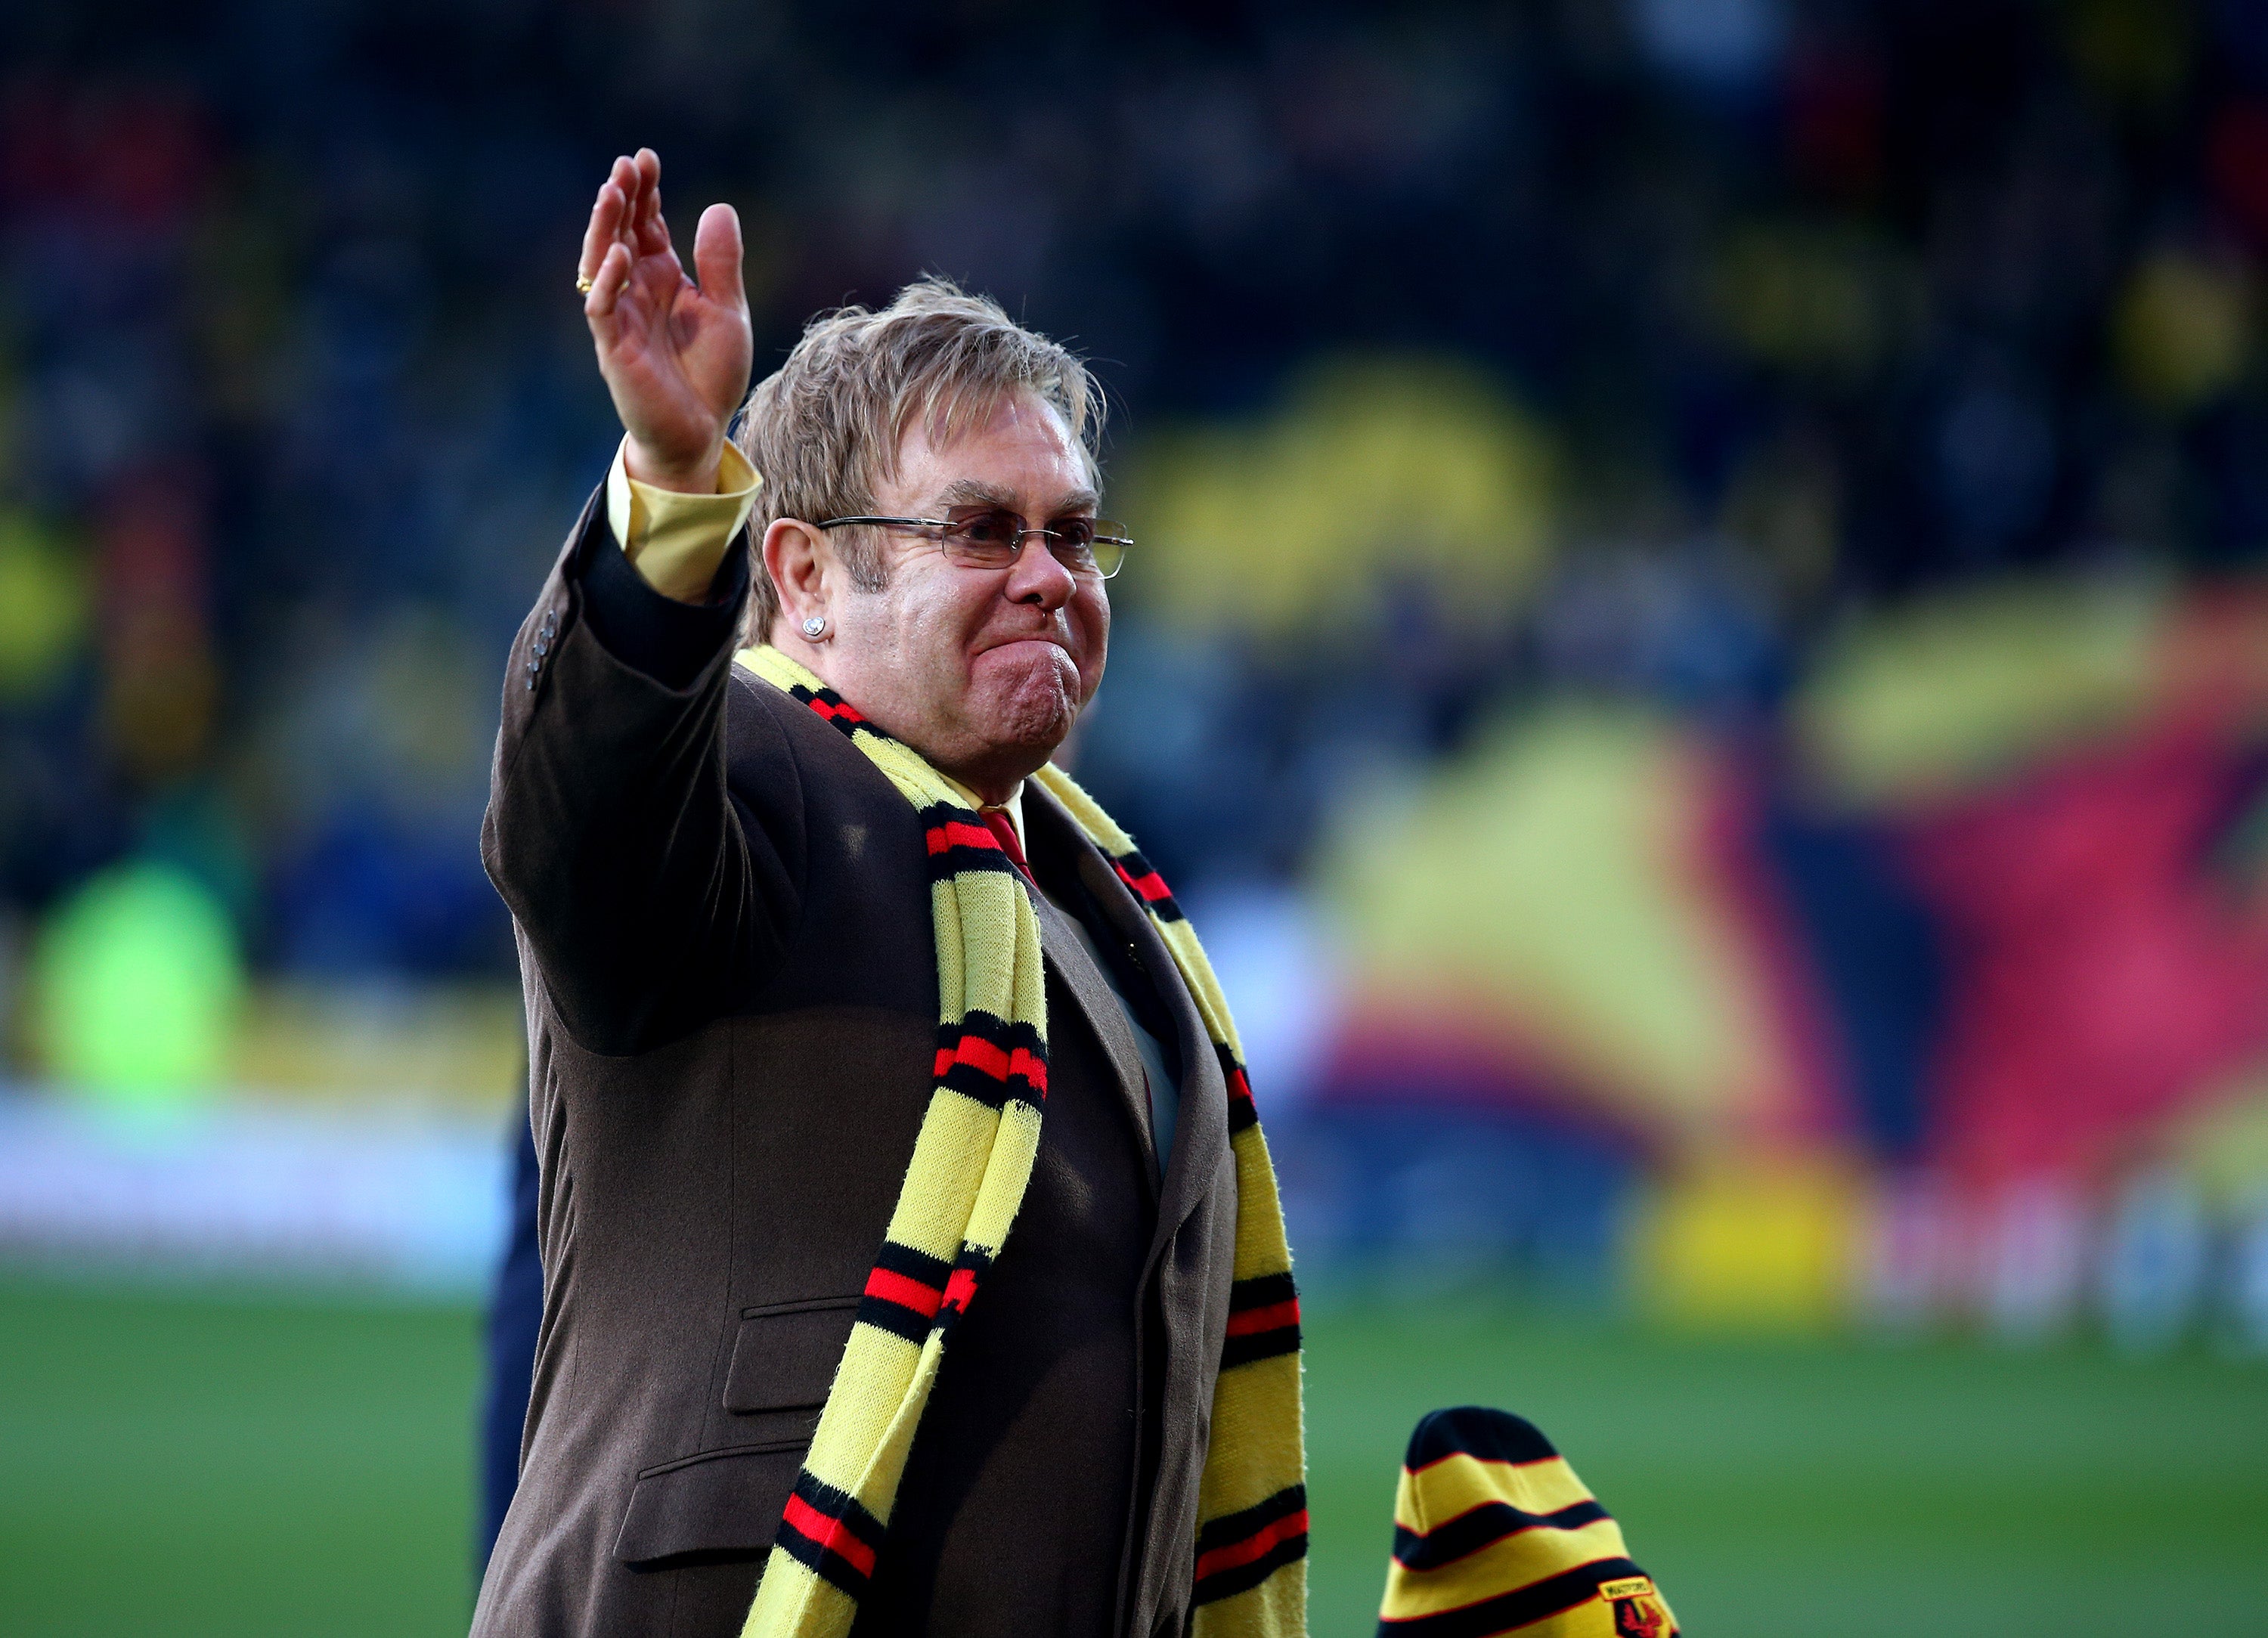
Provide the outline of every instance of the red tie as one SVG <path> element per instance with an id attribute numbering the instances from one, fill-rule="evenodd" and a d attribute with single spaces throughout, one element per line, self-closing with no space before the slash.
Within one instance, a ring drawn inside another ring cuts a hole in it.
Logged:
<path id="1" fill-rule="evenodd" d="M 1003 808 L 988 808 L 981 811 L 980 817 L 998 841 L 1002 848 L 1027 880 L 1034 880 L 1013 824 Z"/>

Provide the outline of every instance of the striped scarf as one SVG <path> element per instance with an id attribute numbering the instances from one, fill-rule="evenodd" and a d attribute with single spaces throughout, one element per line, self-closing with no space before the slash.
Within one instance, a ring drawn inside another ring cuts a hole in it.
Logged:
<path id="1" fill-rule="evenodd" d="M 741 653 L 738 661 L 840 729 L 916 807 L 926 839 L 942 1016 L 931 1095 L 900 1193 L 806 1460 L 793 1487 L 744 1629 L 744 1638 L 836 1638 L 850 1632 L 884 1539 L 908 1454 L 954 1331 L 1012 1228 L 1038 1147 L 1047 1077 L 1047 1016 L 1040 929 L 1030 891 L 990 829 L 916 751 L 876 729 L 814 674 L 768 645 Z M 1085 792 L 1050 764 L 1035 775 L 1112 863 L 1168 947 L 1215 1047 L 1227 1084 L 1238 1204 L 1230 1320 L 1213 1401 L 1211 1443 L 1200 1485 L 1193 1602 L 1197 1638 L 1304 1634 L 1307 1532 L 1297 1304 L 1276 1186 L 1229 1012 L 1201 946 L 1163 882 L 1119 828 Z"/>

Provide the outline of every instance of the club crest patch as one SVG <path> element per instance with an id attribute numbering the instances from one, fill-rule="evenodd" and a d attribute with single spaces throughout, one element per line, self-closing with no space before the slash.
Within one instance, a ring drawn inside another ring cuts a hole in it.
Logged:
<path id="1" fill-rule="evenodd" d="M 1673 1631 L 1650 1579 L 1640 1576 L 1602 1583 L 1598 1591 L 1611 1603 L 1616 1638 L 1672 1638 Z"/>

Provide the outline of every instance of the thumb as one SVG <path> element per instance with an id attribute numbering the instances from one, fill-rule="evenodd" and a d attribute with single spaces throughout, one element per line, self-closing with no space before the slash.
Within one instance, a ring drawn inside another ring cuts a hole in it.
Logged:
<path id="1" fill-rule="evenodd" d="M 731 205 L 719 202 L 708 207 L 698 220 L 695 245 L 695 264 L 701 290 L 709 299 L 744 312 L 747 305 L 742 274 L 743 249 L 740 228 L 736 211 Z"/>

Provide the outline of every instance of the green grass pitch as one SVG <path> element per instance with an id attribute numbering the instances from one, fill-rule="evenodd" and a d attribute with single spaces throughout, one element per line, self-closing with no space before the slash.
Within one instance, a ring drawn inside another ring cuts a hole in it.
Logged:
<path id="1" fill-rule="evenodd" d="M 1438 1405 L 1484 1401 L 1519 1411 L 1541 1423 L 1626 1525 L 1635 1556 L 1659 1577 L 1690 1633 L 1757 1638 L 2268 1632 L 2268 1368 L 2194 1354 L 2138 1362 L 2093 1349 L 1683 1341 L 1588 1321 L 1447 1302 L 1428 1310 L 1329 1310 L 1311 1318 L 1308 1360 L 1315 1634 L 1338 1638 L 1370 1632 L 1389 1539 L 1391 1493 L 1401 1446 L 1418 1414 Z M 0 1627 L 18 1637 L 338 1638 L 461 1633 L 469 1610 L 470 1450 L 476 1369 L 475 1318 L 454 1309 L 73 1289 L 17 1280 L 0 1288 Z"/>

